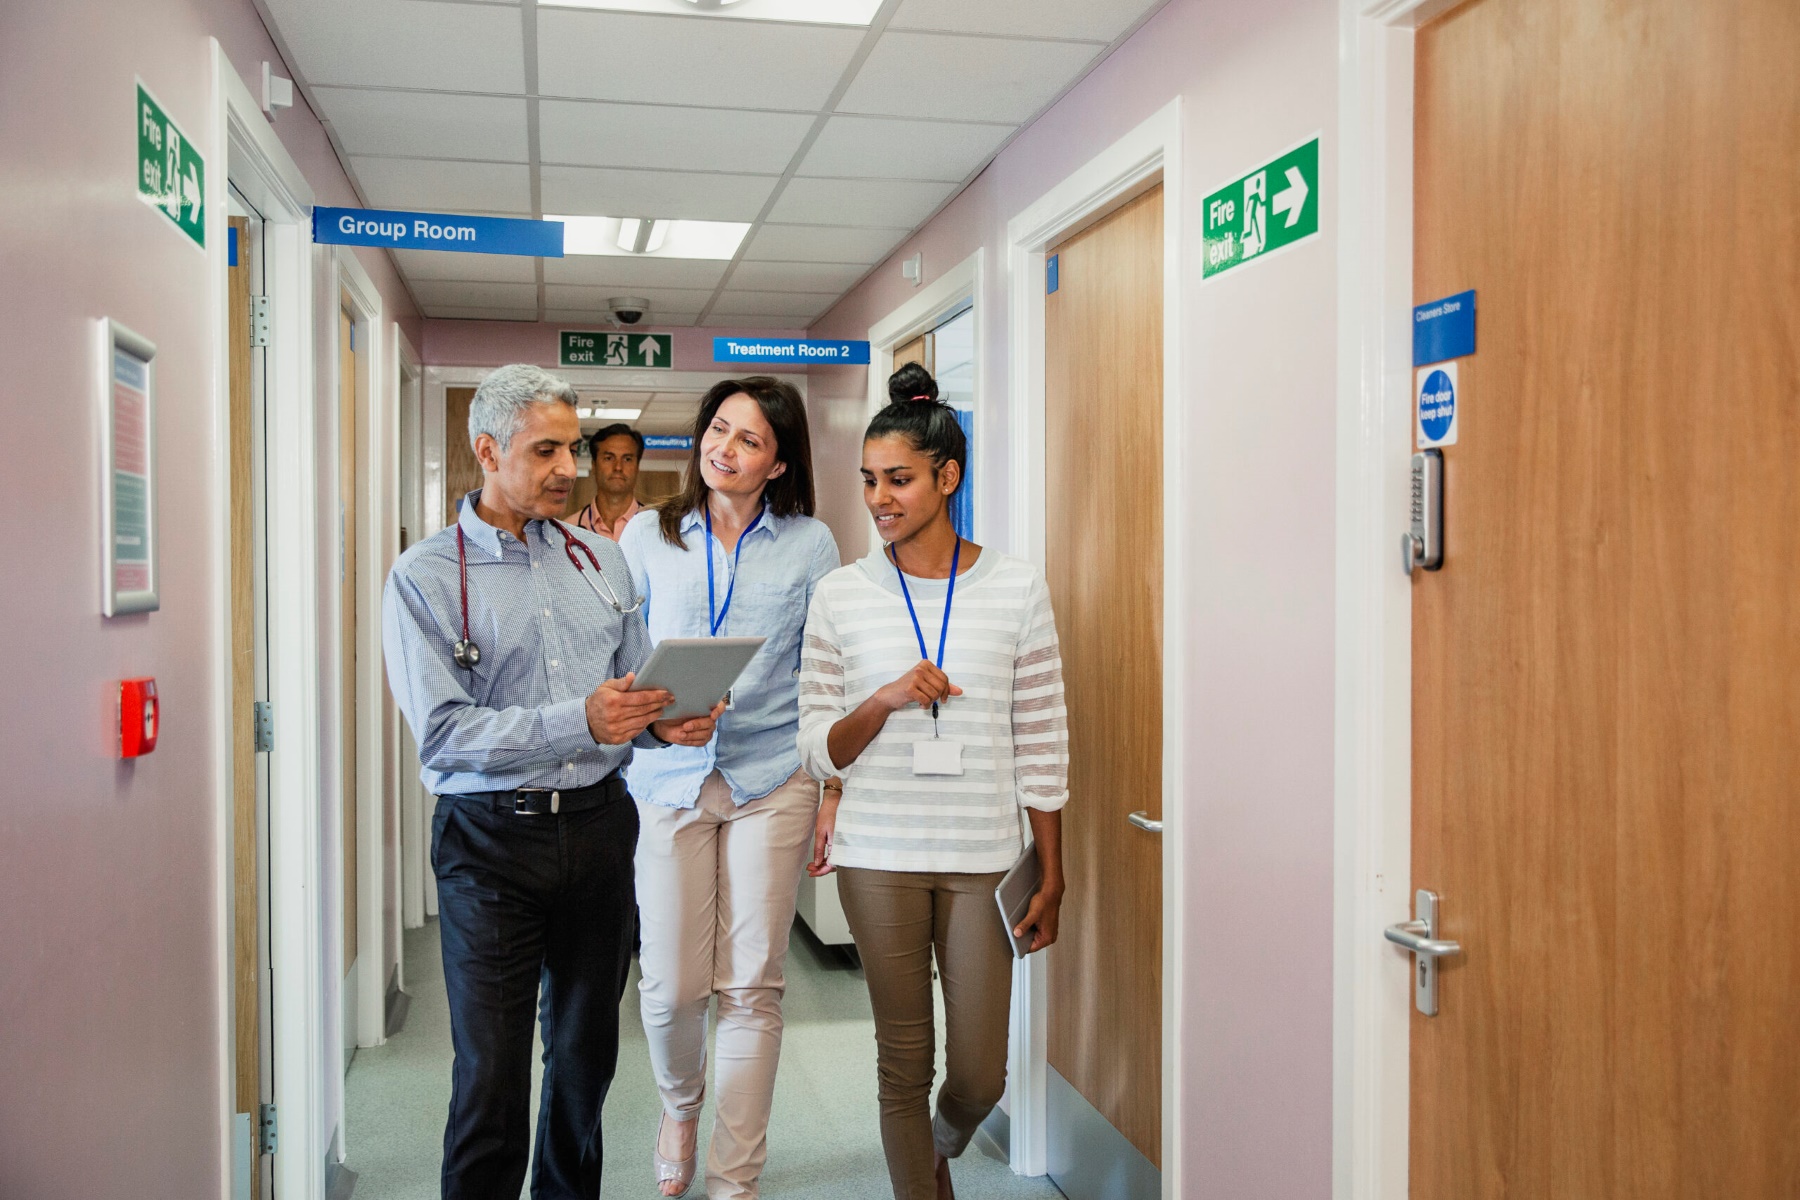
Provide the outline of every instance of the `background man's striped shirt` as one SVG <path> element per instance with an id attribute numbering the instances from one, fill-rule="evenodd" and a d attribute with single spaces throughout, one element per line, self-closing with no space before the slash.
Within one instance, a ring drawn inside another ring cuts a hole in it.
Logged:
<path id="1" fill-rule="evenodd" d="M 912 743 L 933 736 L 931 712 L 913 705 L 891 715 L 881 732 L 852 765 L 840 771 L 830 760 L 826 744 L 830 727 L 881 687 L 909 671 L 922 657 L 894 567 L 881 550 L 827 575 L 817 586 L 809 612 L 801 659 L 799 748 L 804 765 L 817 779 L 839 774 L 844 786 L 830 857 L 833 865 L 899 871 L 990 873 L 1009 869 L 1022 849 L 1020 806 L 1057 811 L 1067 800 L 1068 737 L 1060 655 L 1047 584 L 1035 565 L 986 548 L 976 564 L 957 579 L 943 668 L 964 694 L 941 706 L 940 735 L 963 743 L 961 776 L 914 776 Z M 947 582 L 906 577 L 931 658 L 936 656 Z"/>

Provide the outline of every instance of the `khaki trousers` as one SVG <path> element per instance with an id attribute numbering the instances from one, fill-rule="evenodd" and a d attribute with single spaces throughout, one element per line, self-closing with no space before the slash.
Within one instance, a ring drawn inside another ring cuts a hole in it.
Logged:
<path id="1" fill-rule="evenodd" d="M 993 896 L 1003 874 L 921 873 L 839 868 L 839 894 L 864 967 L 875 1021 L 882 1138 L 895 1200 L 935 1200 L 934 1152 L 950 1159 L 959 1156 L 1002 1094 L 1006 1083 L 1012 955 Z M 946 1021 L 946 1073 L 933 1119 L 929 1111 L 936 1049 L 931 971 L 934 951 L 943 990 Z"/>
<path id="2" fill-rule="evenodd" d="M 694 809 L 674 809 L 639 801 L 640 831 L 635 861 L 640 922 L 640 1004 L 653 1070 L 667 1114 L 680 1121 L 696 1118 L 702 1106 L 706 1071 L 706 1024 L 709 1001 L 718 995 L 714 1126 L 707 1155 L 706 1188 L 710 1200 L 750 1200 L 758 1195 L 758 1181 L 767 1156 L 766 1135 L 782 1038 L 783 969 L 796 909 L 798 882 L 811 848 L 818 796 L 817 784 L 800 771 L 769 795 L 737 808 L 722 775 L 715 770 L 705 781 Z"/>

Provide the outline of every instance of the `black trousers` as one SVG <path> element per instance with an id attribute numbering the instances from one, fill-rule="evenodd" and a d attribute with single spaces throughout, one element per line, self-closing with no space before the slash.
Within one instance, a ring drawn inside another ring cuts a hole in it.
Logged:
<path id="1" fill-rule="evenodd" d="M 617 1061 L 620 1001 L 629 968 L 635 922 L 633 858 L 638 832 L 637 807 L 620 789 L 619 797 L 580 812 L 526 816 L 495 810 L 483 801 L 445 796 L 435 808 L 432 850 L 454 1053 L 452 1096 L 445 1135 L 441 1190 L 445 1200 L 513 1200 L 520 1195 L 527 1166 L 533 1012 L 541 1021 L 545 1062 L 531 1191 L 535 1200 L 594 1200 L 601 1194 L 601 1111 Z"/>

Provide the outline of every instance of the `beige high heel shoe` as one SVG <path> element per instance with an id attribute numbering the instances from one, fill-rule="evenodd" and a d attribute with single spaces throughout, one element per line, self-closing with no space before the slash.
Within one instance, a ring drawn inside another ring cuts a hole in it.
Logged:
<path id="1" fill-rule="evenodd" d="M 685 1161 L 677 1162 L 666 1159 L 661 1155 L 660 1149 L 663 1124 L 667 1119 L 666 1111 L 660 1117 L 653 1153 L 653 1163 L 659 1194 L 665 1197 L 683 1197 L 689 1191 L 697 1170 L 698 1143 L 697 1114 L 694 1149 Z M 680 1190 L 673 1192 L 664 1191 L 663 1185 L 671 1182 L 677 1184 Z"/>

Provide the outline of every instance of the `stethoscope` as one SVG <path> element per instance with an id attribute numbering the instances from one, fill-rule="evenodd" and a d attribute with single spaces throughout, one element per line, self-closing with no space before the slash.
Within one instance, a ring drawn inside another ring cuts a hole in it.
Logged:
<path id="1" fill-rule="evenodd" d="M 570 530 L 552 519 L 552 524 L 562 533 L 565 543 L 565 552 L 572 564 L 594 593 L 622 616 L 638 612 L 645 602 L 641 597 L 629 606 L 622 605 L 599 564 L 592 548 L 572 534 Z M 462 638 L 452 645 L 452 659 L 462 668 L 471 669 L 480 663 L 481 648 L 470 638 L 465 538 L 460 522 L 457 528 L 462 629 Z M 577 547 L 583 552 L 598 578 L 598 585 L 576 553 Z"/>

